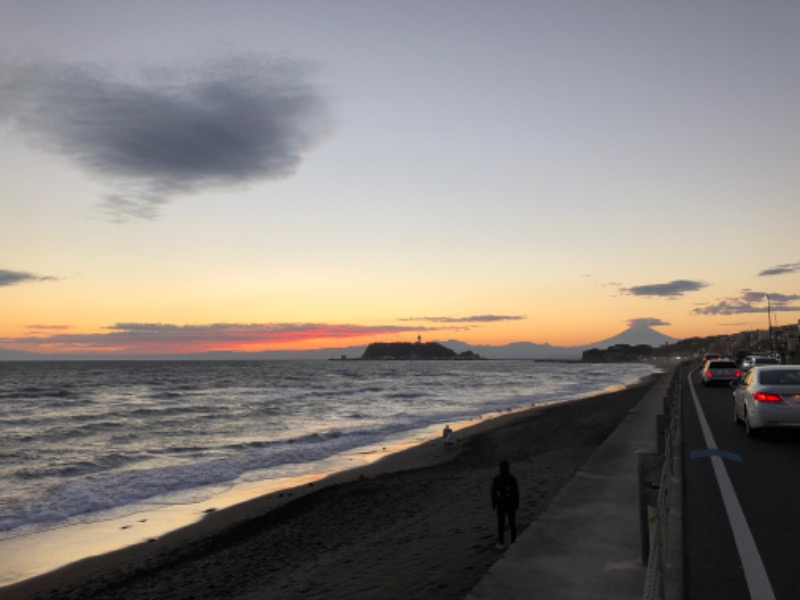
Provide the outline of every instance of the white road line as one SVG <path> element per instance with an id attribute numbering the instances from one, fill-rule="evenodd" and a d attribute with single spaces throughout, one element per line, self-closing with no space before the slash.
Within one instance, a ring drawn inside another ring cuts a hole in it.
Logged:
<path id="1" fill-rule="evenodd" d="M 743 567 L 751 598 L 759 600 L 774 600 L 775 596 L 758 549 L 721 457 L 714 454 L 711 458 L 712 464 L 733 532 L 736 545 Z M 709 449 L 718 450 L 716 444 L 700 403 L 692 381 L 690 371 L 688 381 L 706 445 Z"/>

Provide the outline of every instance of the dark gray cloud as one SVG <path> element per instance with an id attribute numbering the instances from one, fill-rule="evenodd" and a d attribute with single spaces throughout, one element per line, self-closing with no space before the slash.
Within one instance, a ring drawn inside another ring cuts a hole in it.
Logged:
<path id="1" fill-rule="evenodd" d="M 630 288 L 620 288 L 620 292 L 632 295 L 639 296 L 676 297 L 682 296 L 685 292 L 697 291 L 709 286 L 707 283 L 701 281 L 681 280 L 675 280 L 667 283 L 653 284 L 629 287 Z"/>
<path id="2" fill-rule="evenodd" d="M 285 178 L 295 173 L 306 156 L 329 131 L 329 119 L 324 101 L 307 79 L 311 72 L 306 64 L 269 60 L 253 56 L 238 56 L 201 64 L 122 70 L 82 64 L 0 63 L 0 117 L 11 121 L 22 136 L 35 146 L 76 163 L 86 171 L 113 184 L 116 191 L 106 196 L 104 206 L 115 221 L 130 218 L 154 218 L 161 206 L 176 195 L 240 185 L 259 180 Z"/>
<path id="3" fill-rule="evenodd" d="M 800 295 L 794 294 L 785 294 L 770 292 L 756 291 L 748 289 L 743 289 L 741 296 L 741 300 L 750 303 L 757 303 L 762 302 L 766 304 L 769 299 L 769 303 L 773 306 L 781 306 L 800 299 Z"/>
<path id="4" fill-rule="evenodd" d="M 628 322 L 629 327 L 642 326 L 652 327 L 661 326 L 667 326 L 671 324 L 669 323 L 657 318 L 643 317 L 645 318 L 638 318 L 630 319 Z"/>
<path id="5" fill-rule="evenodd" d="M 434 317 L 412 317 L 401 319 L 403 321 L 424 321 L 438 323 L 481 323 L 507 321 L 523 320 L 527 317 L 521 316 L 495 315 L 477 315 L 466 317 L 448 317 L 444 316 Z"/>
<path id="6" fill-rule="evenodd" d="M 757 275 L 762 276 L 771 276 L 787 274 L 791 273 L 800 272 L 800 262 L 796 262 L 776 266 L 762 271 Z"/>
<path id="7" fill-rule="evenodd" d="M 795 303 L 800 300 L 800 295 L 792 294 L 769 293 L 745 289 L 739 297 L 725 298 L 714 304 L 697 307 L 691 312 L 696 315 L 731 315 L 753 313 L 765 313 L 769 310 L 776 312 L 791 312 L 800 311 L 800 305 Z"/>
<path id="8" fill-rule="evenodd" d="M 0 287 L 10 286 L 19 284 L 55 280 L 55 277 L 49 276 L 39 276 L 31 273 L 6 270 L 0 269 Z"/>

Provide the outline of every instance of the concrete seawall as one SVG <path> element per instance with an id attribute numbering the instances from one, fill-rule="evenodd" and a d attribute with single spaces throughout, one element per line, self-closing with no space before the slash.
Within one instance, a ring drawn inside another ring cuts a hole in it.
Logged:
<path id="1" fill-rule="evenodd" d="M 679 599 L 682 595 L 682 552 L 680 512 L 680 463 L 670 471 L 669 524 L 662 563 L 651 574 L 643 560 L 636 453 L 643 450 L 656 454 L 658 442 L 656 416 L 665 413 L 665 398 L 675 398 L 673 378 L 681 371 L 679 366 L 671 365 L 662 377 L 560 493 L 542 517 L 531 525 L 506 552 L 467 596 L 467 600 L 546 598 L 550 600 L 637 600 L 655 598 Z M 668 438 L 679 460 L 679 428 Z"/>

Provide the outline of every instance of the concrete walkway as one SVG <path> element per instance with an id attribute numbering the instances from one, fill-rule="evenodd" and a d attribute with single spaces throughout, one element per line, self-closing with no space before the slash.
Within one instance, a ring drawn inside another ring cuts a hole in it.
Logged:
<path id="1" fill-rule="evenodd" d="M 529 600 L 535 598 L 551 600 L 642 600 L 645 583 L 645 566 L 641 560 L 637 479 L 636 450 L 656 451 L 655 414 L 663 412 L 663 401 L 671 376 L 671 371 L 663 376 L 568 484 L 561 491 L 544 514 L 527 528 L 467 596 L 465 600 Z"/>

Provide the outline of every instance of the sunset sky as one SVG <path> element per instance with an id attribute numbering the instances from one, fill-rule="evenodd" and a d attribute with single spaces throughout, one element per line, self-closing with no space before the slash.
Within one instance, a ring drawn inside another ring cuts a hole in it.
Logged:
<path id="1" fill-rule="evenodd" d="M 448 340 L 497 345 L 521 340 L 570 347 L 610 337 L 634 323 L 647 323 L 671 337 L 706 336 L 767 327 L 767 294 L 778 326 L 798 322 L 800 306 L 800 3 L 785 1 L 651 2 L 414 0 L 172 1 L 4 0 L 0 13 L 0 348 L 44 352 L 148 353 L 338 347 L 381 341 Z"/>

